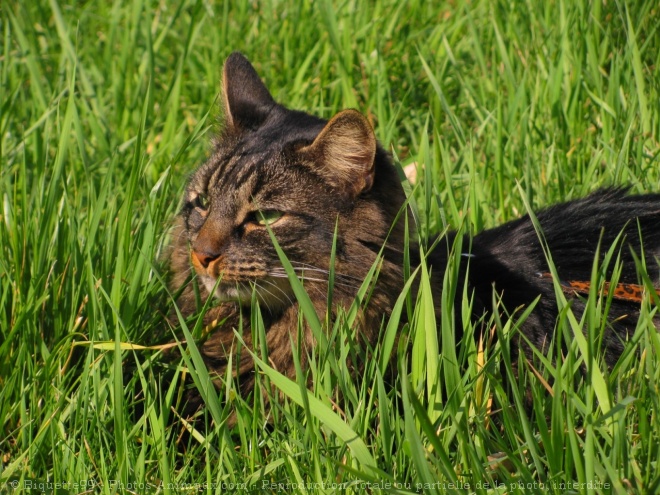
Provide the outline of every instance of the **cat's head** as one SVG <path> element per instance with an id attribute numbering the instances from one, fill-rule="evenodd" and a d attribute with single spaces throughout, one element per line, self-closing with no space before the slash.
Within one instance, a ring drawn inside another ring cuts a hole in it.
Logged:
<path id="1" fill-rule="evenodd" d="M 324 284 L 327 280 L 334 233 L 337 226 L 336 271 L 336 289 L 354 293 L 360 281 L 375 259 L 404 200 L 398 177 L 386 154 L 378 145 L 372 128 L 366 118 L 355 110 L 344 110 L 328 121 L 297 111 L 289 110 L 275 101 L 247 59 L 235 52 L 226 61 L 223 75 L 224 129 L 211 156 L 192 176 L 185 195 L 182 218 L 193 267 L 206 289 L 221 299 L 249 303 L 254 286 L 260 299 L 271 309 L 287 306 L 294 298 L 269 233 L 270 228 L 302 280 L 309 284 Z"/>

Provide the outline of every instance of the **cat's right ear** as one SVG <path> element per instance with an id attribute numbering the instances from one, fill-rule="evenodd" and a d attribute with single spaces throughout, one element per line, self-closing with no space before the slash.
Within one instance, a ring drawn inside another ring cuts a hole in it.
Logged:
<path id="1" fill-rule="evenodd" d="M 223 76 L 223 90 L 226 124 L 231 128 L 238 131 L 256 129 L 262 124 L 276 103 L 251 64 L 240 52 L 234 52 L 227 59 L 224 65 Z"/>
<path id="2" fill-rule="evenodd" d="M 370 190 L 374 182 L 375 166 L 375 157 L 377 150 L 377 142 L 372 127 L 366 118 L 356 110 L 349 109 L 340 112 L 329 121 L 311 145 L 299 150 L 314 162 L 316 171 L 320 173 L 330 184 L 350 197 L 355 197 Z"/>

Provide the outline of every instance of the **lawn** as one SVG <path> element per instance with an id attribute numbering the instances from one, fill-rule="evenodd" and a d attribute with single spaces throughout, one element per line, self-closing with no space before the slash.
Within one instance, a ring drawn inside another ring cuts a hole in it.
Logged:
<path id="1" fill-rule="evenodd" d="M 547 205 L 582 196 L 602 186 L 627 185 L 633 193 L 660 191 L 660 8 L 655 0 L 607 1 L 319 1 L 214 2 L 209 0 L 84 2 L 6 0 L 0 7 L 0 494 L 9 493 L 345 493 L 656 493 L 660 492 L 660 338 L 651 321 L 657 307 L 646 303 L 636 333 L 618 364 L 611 371 L 593 353 L 608 307 L 594 292 L 583 319 L 566 308 L 558 322 L 556 346 L 531 364 L 510 362 L 509 347 L 518 320 L 484 322 L 502 337 L 495 346 L 467 338 L 453 346 L 455 320 L 469 321 L 469 294 L 464 294 L 463 312 L 445 311 L 435 333 L 429 293 L 423 287 L 417 300 L 405 292 L 400 301 L 411 322 L 401 327 L 398 314 L 383 323 L 383 341 L 369 353 L 352 345 L 350 326 L 337 324 L 311 358 L 312 390 L 308 391 L 302 370 L 295 384 L 261 363 L 258 386 L 271 396 L 272 408 L 265 408 L 261 393 L 241 399 L 231 382 L 219 394 L 206 391 L 206 416 L 183 443 L 178 441 L 185 426 L 176 414 L 184 371 L 203 386 L 208 376 L 191 344 L 183 362 L 166 363 L 158 346 L 175 338 L 198 337 L 203 330 L 194 318 L 172 327 L 165 320 L 173 308 L 164 256 L 187 177 L 206 157 L 220 116 L 219 95 L 223 59 L 238 49 L 252 61 L 278 102 L 328 118 L 343 108 L 356 108 L 369 117 L 381 142 L 401 165 L 417 164 L 418 180 L 409 189 L 422 240 L 449 228 L 478 232 Z M 346 362 L 367 360 L 360 376 L 349 376 Z M 458 284 L 449 270 L 443 298 Z M 237 426 L 228 430 L 223 419 L 235 410 Z M 396 372 L 385 369 L 390 352 L 395 354 Z"/>

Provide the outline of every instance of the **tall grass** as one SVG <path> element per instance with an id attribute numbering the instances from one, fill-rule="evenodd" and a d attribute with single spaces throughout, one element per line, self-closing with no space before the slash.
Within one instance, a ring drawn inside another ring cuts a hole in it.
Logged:
<path id="1" fill-rule="evenodd" d="M 462 293 L 463 312 L 446 311 L 434 322 L 426 267 L 414 273 L 422 289 L 414 301 L 404 292 L 378 346 L 368 351 L 354 346 L 347 313 L 327 334 L 327 342 L 314 351 L 310 364 L 311 391 L 302 368 L 295 383 L 268 366 L 267 350 L 257 346 L 258 393 L 246 399 L 236 394 L 231 378 L 219 394 L 208 386 L 208 375 L 192 343 L 183 363 L 206 398 L 206 419 L 190 436 L 184 453 L 176 447 L 183 425 L 176 415 L 183 366 L 167 370 L 160 352 L 126 344 L 153 345 L 173 338 L 164 316 L 172 310 L 161 259 L 187 176 L 204 158 L 215 124 L 222 60 L 238 49 L 252 60 L 278 101 L 326 117 L 345 107 L 357 107 L 371 119 L 379 138 L 402 164 L 417 163 L 420 180 L 411 197 L 423 239 L 448 227 L 475 233 L 541 206 L 584 195 L 602 185 L 629 185 L 634 193 L 660 189 L 660 12 L 655 1 L 603 2 L 389 1 L 212 3 L 201 0 L 66 3 L 42 0 L 1 4 L 0 136 L 0 493 L 46 492 L 57 483 L 69 492 L 132 493 L 246 490 L 270 493 L 567 493 L 653 493 L 660 490 L 659 338 L 650 320 L 657 308 L 645 304 L 638 328 L 617 366 L 609 371 L 599 359 L 596 343 L 608 310 L 606 301 L 591 293 L 584 316 L 579 320 L 558 290 L 561 313 L 552 350 L 529 363 L 511 361 L 508 348 L 526 309 L 506 321 L 483 322 L 499 336 L 496 344 L 468 338 L 479 331 L 469 323 L 470 297 Z M 181 321 L 176 336 L 192 341 L 203 331 L 196 320 Z M 451 268 L 444 281 L 443 308 L 459 285 Z M 467 338 L 454 346 L 456 321 L 465 322 Z M 136 390 L 143 390 L 142 415 L 134 415 Z M 252 327 L 263 342 L 263 324 L 255 311 Z M 350 375 L 349 362 L 365 362 L 359 376 Z M 394 352 L 398 370 L 388 374 L 385 364 Z M 228 415 L 235 414 L 236 428 L 225 428 Z M 410 324 L 398 325 L 405 313 Z"/>

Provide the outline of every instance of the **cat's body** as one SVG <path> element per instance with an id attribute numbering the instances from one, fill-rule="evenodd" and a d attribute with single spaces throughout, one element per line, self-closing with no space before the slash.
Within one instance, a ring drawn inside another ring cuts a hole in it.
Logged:
<path id="1" fill-rule="evenodd" d="M 256 289 L 265 324 L 269 360 L 277 370 L 293 377 L 292 341 L 296 341 L 299 318 L 297 302 L 269 235 L 272 231 L 306 288 L 322 322 L 327 312 L 327 283 L 334 235 L 337 230 L 333 309 L 350 306 L 362 281 L 382 250 L 383 260 L 372 296 L 359 320 L 359 341 L 373 345 L 404 284 L 403 267 L 405 196 L 396 170 L 375 139 L 372 128 L 363 116 L 351 110 L 338 113 L 330 122 L 276 104 L 248 61 L 238 53 L 228 58 L 224 72 L 225 127 L 209 160 L 194 174 L 188 188 L 172 254 L 173 287 L 177 289 L 186 284 L 178 303 L 185 316 L 198 310 L 190 278 L 191 263 L 197 277 L 202 301 L 212 292 L 221 302 L 205 314 L 205 323 L 218 325 L 200 349 L 210 370 L 224 377 L 229 356 L 236 348 L 235 330 L 240 330 L 246 345 L 251 346 L 250 313 L 252 294 Z M 606 251 L 623 229 L 624 233 L 622 282 L 638 283 L 632 252 L 642 256 L 638 227 L 642 233 L 649 276 L 657 283 L 660 248 L 660 195 L 628 196 L 622 190 L 610 190 L 542 211 L 537 215 L 561 280 L 589 280 L 596 250 Z M 528 216 L 463 241 L 460 280 L 466 280 L 474 300 L 473 315 L 477 318 L 491 311 L 494 291 L 501 299 L 500 313 L 528 306 L 540 295 L 540 300 L 521 330 L 527 339 L 542 349 L 552 338 L 558 311 L 552 281 L 543 275 L 549 271 L 539 238 Z M 615 300 L 609 315 L 616 320 L 609 326 L 603 343 L 609 364 L 617 359 L 629 334 L 635 327 L 639 305 Z M 445 236 L 429 257 L 438 316 L 441 286 L 453 235 Z M 241 352 L 239 363 L 233 358 L 241 389 L 246 393 L 253 385 L 254 366 L 248 352 Z M 315 345 L 310 331 L 303 334 L 302 348 Z M 577 297 L 573 303 L 579 312 L 582 302 Z M 412 259 L 419 258 L 412 247 Z"/>

